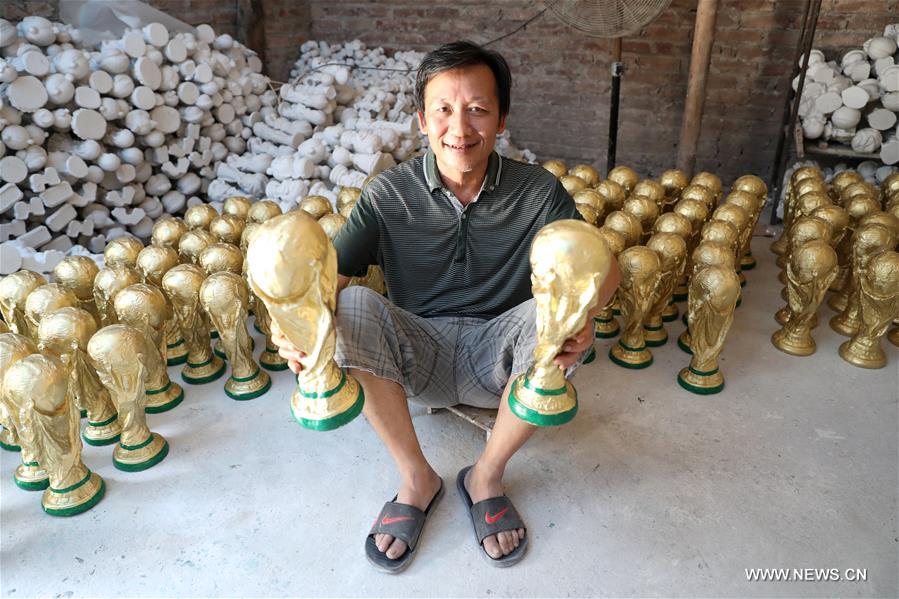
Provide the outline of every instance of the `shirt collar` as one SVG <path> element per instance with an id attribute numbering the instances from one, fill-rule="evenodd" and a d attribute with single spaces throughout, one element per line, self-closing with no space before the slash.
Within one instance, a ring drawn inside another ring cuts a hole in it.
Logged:
<path id="1" fill-rule="evenodd" d="M 436 190 L 445 188 L 440 177 L 436 161 L 436 156 L 429 147 L 424 158 L 423 166 L 425 179 L 431 193 Z M 481 190 L 492 191 L 499 185 L 501 178 L 502 164 L 502 160 L 495 150 L 490 155 L 484 182 L 483 181 Z"/>

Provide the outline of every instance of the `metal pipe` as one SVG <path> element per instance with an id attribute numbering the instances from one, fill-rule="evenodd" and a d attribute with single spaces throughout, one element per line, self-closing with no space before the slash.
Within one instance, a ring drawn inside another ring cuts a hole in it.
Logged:
<path id="1" fill-rule="evenodd" d="M 621 78 L 625 67 L 621 61 L 622 51 L 622 42 L 621 38 L 614 38 L 612 47 L 613 61 L 611 67 L 611 74 L 612 76 L 610 94 L 611 93 L 610 103 L 609 124 L 607 158 L 606 175 L 616 166 L 616 159 L 619 111 L 620 88 Z"/>

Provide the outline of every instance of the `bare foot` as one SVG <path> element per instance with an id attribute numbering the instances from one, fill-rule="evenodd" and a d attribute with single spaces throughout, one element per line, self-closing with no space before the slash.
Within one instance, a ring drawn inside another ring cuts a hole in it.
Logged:
<path id="1" fill-rule="evenodd" d="M 397 494 L 396 502 L 414 506 L 424 511 L 428 506 L 438 491 L 442 482 L 440 477 L 432 468 L 429 471 L 413 477 L 411 481 L 404 481 Z M 407 546 L 405 542 L 399 539 L 395 539 L 392 535 L 381 533 L 374 536 L 376 547 L 390 559 L 397 559 L 405 553 Z"/>
<path id="2" fill-rule="evenodd" d="M 502 496 L 504 492 L 502 484 L 502 474 L 482 473 L 477 463 L 466 475 L 465 486 L 473 503 L 490 498 Z M 525 537 L 525 532 L 523 528 L 499 532 L 497 535 L 490 535 L 483 540 L 484 549 L 493 559 L 499 559 L 513 551 Z"/>

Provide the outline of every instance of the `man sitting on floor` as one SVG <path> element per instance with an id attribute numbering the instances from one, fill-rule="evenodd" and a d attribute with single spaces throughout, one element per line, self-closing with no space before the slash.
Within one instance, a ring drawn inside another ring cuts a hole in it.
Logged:
<path id="1" fill-rule="evenodd" d="M 536 340 L 535 305 L 531 295 L 529 252 L 532 239 L 543 226 L 558 219 L 580 218 L 573 201 L 555 177 L 543 168 L 502 158 L 494 150 L 496 135 L 503 131 L 510 106 L 511 73 L 502 55 L 468 42 L 454 42 L 426 54 L 418 72 L 415 90 L 419 124 L 431 144 L 427 153 L 380 174 L 367 185 L 343 229 L 334 240 L 339 266 L 336 361 L 358 379 L 365 392 L 364 414 L 386 446 L 402 475 L 396 499 L 386 504 L 365 544 L 368 558 L 379 569 L 394 573 L 408 566 L 423 525 L 443 491 L 442 480 L 425 458 L 413 427 L 407 399 L 435 408 L 459 404 L 498 409 L 495 427 L 478 462 L 458 473 L 457 486 L 471 509 L 476 535 L 486 555 L 499 567 L 519 562 L 527 546 L 525 527 L 510 501 L 504 496 L 502 480 L 507 462 L 536 430 L 511 412 L 507 401 L 512 380 L 532 365 Z M 614 262 L 584 329 L 566 343 L 556 362 L 569 376 L 593 342 L 592 318 L 618 287 L 618 270 Z M 386 298 L 365 287 L 346 287 L 350 277 L 363 274 L 372 263 L 382 266 L 388 291 Z M 295 373 L 299 367 L 297 350 L 282 336 L 275 340 Z"/>

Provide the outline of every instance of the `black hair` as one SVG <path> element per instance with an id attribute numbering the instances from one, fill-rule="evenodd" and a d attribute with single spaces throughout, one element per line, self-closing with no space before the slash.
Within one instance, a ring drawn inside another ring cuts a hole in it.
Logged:
<path id="1" fill-rule="evenodd" d="M 424 111 L 425 88 L 430 80 L 435 76 L 443 72 L 457 68 L 482 64 L 490 68 L 495 78 L 500 108 L 500 117 L 508 114 L 510 109 L 512 80 L 509 65 L 499 52 L 487 49 L 470 41 L 456 41 L 444 45 L 426 54 L 418 69 L 415 86 L 415 101 L 417 110 Z"/>

